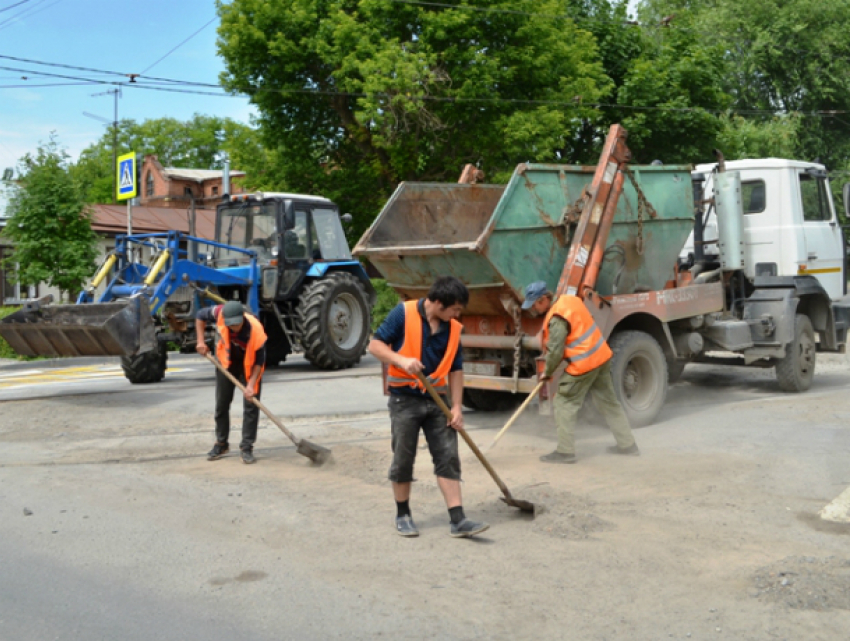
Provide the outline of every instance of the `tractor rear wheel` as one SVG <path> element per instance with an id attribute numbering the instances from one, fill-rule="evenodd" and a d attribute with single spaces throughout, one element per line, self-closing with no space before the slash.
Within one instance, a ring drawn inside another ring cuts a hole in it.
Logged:
<path id="1" fill-rule="evenodd" d="M 133 384 L 142 384 L 160 382 L 164 377 L 167 364 L 167 349 L 164 343 L 157 341 L 156 348 L 150 351 L 127 357 L 121 357 L 121 366 L 126 378 Z"/>
<path id="2" fill-rule="evenodd" d="M 306 286 L 298 304 L 296 313 L 301 332 L 301 341 L 305 358 L 316 367 L 327 370 L 335 370 L 352 367 L 359 362 L 367 347 L 371 329 L 371 311 L 365 289 L 357 278 L 348 273 L 337 272 L 324 279 L 315 281 Z"/>

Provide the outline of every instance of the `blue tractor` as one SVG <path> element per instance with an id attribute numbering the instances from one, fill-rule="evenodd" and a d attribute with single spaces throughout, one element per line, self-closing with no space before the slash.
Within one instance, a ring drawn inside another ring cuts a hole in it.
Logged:
<path id="1" fill-rule="evenodd" d="M 322 197 L 280 193 L 261 193 L 231 197 L 217 206 L 215 242 L 175 231 L 156 234 L 117 236 L 116 245 L 75 305 L 53 305 L 45 300 L 27 302 L 22 309 L 0 321 L 0 333 L 20 355 L 47 356 L 119 355 L 126 378 L 133 383 L 160 382 L 166 371 L 167 343 L 176 344 L 181 352 L 193 352 L 198 341 L 213 342 L 213 327 L 205 337 L 195 336 L 194 315 L 200 307 L 237 299 L 261 320 L 267 334 L 267 361 L 270 366 L 283 362 L 290 353 L 301 352 L 312 365 L 329 371 L 357 365 L 368 343 L 376 294 L 362 265 L 352 257 L 341 224 L 350 220 L 350 214 L 340 215 L 337 205 Z"/>

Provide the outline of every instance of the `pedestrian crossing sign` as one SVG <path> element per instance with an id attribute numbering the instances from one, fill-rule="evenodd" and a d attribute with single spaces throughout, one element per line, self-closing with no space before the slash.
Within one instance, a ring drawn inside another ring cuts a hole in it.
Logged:
<path id="1" fill-rule="evenodd" d="M 137 193 L 136 162 L 136 156 L 135 151 L 131 153 L 119 156 L 117 160 L 117 200 L 124 200 L 136 197 Z"/>

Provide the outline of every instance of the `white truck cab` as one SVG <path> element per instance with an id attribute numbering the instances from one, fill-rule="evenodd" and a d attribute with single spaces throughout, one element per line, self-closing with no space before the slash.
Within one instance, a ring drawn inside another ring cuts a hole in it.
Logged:
<path id="1" fill-rule="evenodd" d="M 743 213 L 744 273 L 750 281 L 759 276 L 788 276 L 810 275 L 817 279 L 831 300 L 836 300 L 846 295 L 845 250 L 843 235 L 835 210 L 825 167 L 819 164 L 783 159 L 770 158 L 729 161 L 725 162 L 725 170 L 739 172 L 741 180 L 741 197 Z M 706 206 L 707 220 L 703 235 L 704 254 L 708 257 L 718 255 L 718 233 L 716 216 L 712 207 Z M 711 199 L 714 177 L 718 169 L 718 163 L 696 165 L 693 176 L 701 175 L 705 178 L 703 196 L 705 200 Z M 682 261 L 693 260 L 695 236 L 691 233 L 680 255 Z"/>

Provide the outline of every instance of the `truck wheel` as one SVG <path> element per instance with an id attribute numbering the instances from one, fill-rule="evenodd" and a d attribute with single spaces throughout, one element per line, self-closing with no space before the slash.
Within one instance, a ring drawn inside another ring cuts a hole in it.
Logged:
<path id="1" fill-rule="evenodd" d="M 126 357 L 121 357 L 121 364 L 125 377 L 133 384 L 142 384 L 159 382 L 164 378 L 167 362 L 167 349 L 165 344 L 157 341 L 157 347 L 153 350 L 132 356 Z"/>
<path id="2" fill-rule="evenodd" d="M 780 388 L 787 392 L 800 392 L 808 390 L 811 386 L 814 374 L 816 362 L 816 347 L 813 327 L 809 318 L 802 314 L 796 314 L 795 322 L 794 340 L 786 346 L 786 356 L 777 362 L 775 367 L 776 375 Z"/>
<path id="3" fill-rule="evenodd" d="M 528 394 L 506 392 L 473 388 L 465 388 L 463 394 L 463 404 L 469 408 L 480 411 L 507 411 L 512 410 L 519 406 L 526 398 Z"/>
<path id="4" fill-rule="evenodd" d="M 615 391 L 632 426 L 639 427 L 651 424 L 657 416 L 665 402 L 668 376 L 666 360 L 663 351 L 657 341 L 650 335 L 642 331 L 628 330 L 615 334 L 610 341 L 610 346 L 614 352 L 611 369 Z"/>
<path id="5" fill-rule="evenodd" d="M 371 311 L 365 289 L 357 278 L 347 273 L 337 272 L 325 279 L 315 281 L 306 286 L 297 308 L 297 316 L 302 334 L 301 341 L 306 359 L 316 367 L 327 370 L 335 370 L 350 367 L 358 363 L 366 349 L 371 329 Z"/>

